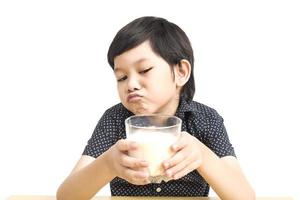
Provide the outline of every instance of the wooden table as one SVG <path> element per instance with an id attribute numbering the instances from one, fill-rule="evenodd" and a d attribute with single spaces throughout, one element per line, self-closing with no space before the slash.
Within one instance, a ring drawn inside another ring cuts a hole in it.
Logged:
<path id="1" fill-rule="evenodd" d="M 91 199 L 94 200 L 141 200 L 139 199 L 146 200 L 219 200 L 219 198 L 215 197 L 119 197 L 121 196 L 115 197 L 117 196 L 111 197 L 99 197 L 101 196 Z M 7 199 L 8 200 L 56 200 L 55 196 L 12 196 Z M 288 197 L 258 197 L 257 200 L 292 200 L 292 198 Z"/>

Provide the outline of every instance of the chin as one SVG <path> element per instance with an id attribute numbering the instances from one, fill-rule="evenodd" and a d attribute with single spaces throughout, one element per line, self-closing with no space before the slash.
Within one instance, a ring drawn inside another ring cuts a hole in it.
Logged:
<path id="1" fill-rule="evenodd" d="M 153 113 L 146 110 L 137 110 L 136 112 L 132 112 L 136 115 L 140 115 L 153 114 Z"/>
<path id="2" fill-rule="evenodd" d="M 137 109 L 132 109 L 131 112 L 132 112 L 136 115 L 142 115 L 151 114 L 155 114 L 155 112 L 148 109 L 142 108 L 135 108 Z"/>
<path id="3" fill-rule="evenodd" d="M 148 114 L 152 114 L 156 112 L 154 112 L 147 106 L 143 105 L 144 106 L 129 106 L 126 108 L 136 115 Z"/>

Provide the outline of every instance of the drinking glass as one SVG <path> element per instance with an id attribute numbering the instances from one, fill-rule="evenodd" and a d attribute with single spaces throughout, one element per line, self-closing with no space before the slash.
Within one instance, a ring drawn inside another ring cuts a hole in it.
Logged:
<path id="1" fill-rule="evenodd" d="M 138 144 L 138 148 L 136 150 L 132 150 L 128 152 L 130 156 L 145 159 L 149 163 L 148 170 L 150 176 L 148 180 L 152 183 L 159 183 L 163 180 L 166 182 L 172 179 L 168 178 L 170 177 L 165 176 L 164 169 L 162 165 L 163 161 L 173 156 L 175 152 L 171 150 L 171 145 L 175 143 L 180 136 L 181 132 L 181 128 L 182 120 L 175 116 L 155 114 L 149 115 L 137 115 L 129 117 L 125 120 L 126 134 L 129 141 L 134 141 Z"/>

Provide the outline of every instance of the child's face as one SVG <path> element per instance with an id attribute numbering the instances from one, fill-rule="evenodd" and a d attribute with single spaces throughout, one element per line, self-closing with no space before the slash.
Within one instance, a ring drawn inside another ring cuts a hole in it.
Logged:
<path id="1" fill-rule="evenodd" d="M 118 56 L 114 59 L 114 64 L 115 68 L 114 71 L 117 81 L 117 86 L 120 99 L 123 105 L 129 110 L 135 114 L 149 114 L 158 113 L 174 115 L 175 114 L 179 100 L 179 92 L 180 88 L 177 86 L 169 65 L 165 60 L 153 52 L 149 42 L 147 41 L 138 46 Z"/>

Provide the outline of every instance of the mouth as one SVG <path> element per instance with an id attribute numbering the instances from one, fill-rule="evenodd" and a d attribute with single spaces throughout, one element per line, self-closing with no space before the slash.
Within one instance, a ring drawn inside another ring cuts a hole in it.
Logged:
<path id="1" fill-rule="evenodd" d="M 142 96 L 137 94 L 130 94 L 132 95 L 128 95 L 127 100 L 127 102 L 132 103 L 136 102 L 141 100 Z"/>

